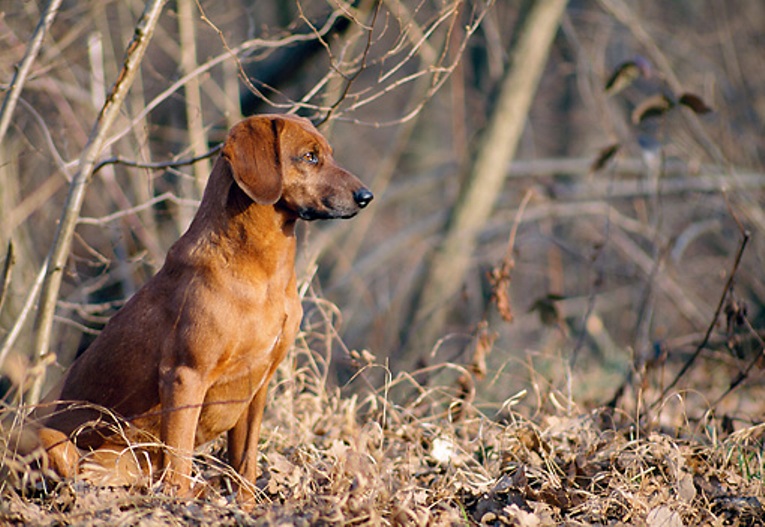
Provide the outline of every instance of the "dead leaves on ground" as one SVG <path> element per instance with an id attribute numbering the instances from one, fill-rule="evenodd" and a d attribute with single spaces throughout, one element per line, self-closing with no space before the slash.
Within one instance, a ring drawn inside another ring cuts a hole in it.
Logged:
<path id="1" fill-rule="evenodd" d="M 10 492 L 0 505 L 0 519 L 10 524 L 76 521 L 82 525 L 147 521 L 157 524 L 289 525 L 508 525 L 540 527 L 567 524 L 643 525 L 658 522 L 668 525 L 759 525 L 763 520 L 762 467 L 756 460 L 762 441 L 762 432 L 713 447 L 656 433 L 643 436 L 632 428 L 614 429 L 612 417 L 597 413 L 573 417 L 547 416 L 541 426 L 518 418 L 509 426 L 478 417 L 451 424 L 441 418 L 413 419 L 406 410 L 389 421 L 396 426 L 379 427 L 380 415 L 359 415 L 355 430 L 342 426 L 344 401 L 334 401 L 340 406 L 320 418 L 326 423 L 321 436 L 278 432 L 286 424 L 271 422 L 263 459 L 264 474 L 258 481 L 257 505 L 250 512 L 239 508 L 224 478 L 207 478 L 207 485 L 214 486 L 205 498 L 187 501 L 156 495 L 148 489 L 104 489 L 71 482 L 25 497 Z M 295 419 L 313 420 L 296 414 Z"/>
<path id="2" fill-rule="evenodd" d="M 659 521 L 671 525 L 761 525 L 765 520 L 762 451 L 765 440 L 765 425 L 738 431 L 726 440 L 680 439 L 639 429 L 625 416 L 606 410 L 580 415 L 537 415 L 533 421 L 511 411 L 511 400 L 505 401 L 499 414 L 476 405 L 467 369 L 448 364 L 458 384 L 418 387 L 414 399 L 393 404 L 389 391 L 367 395 L 342 395 L 339 389 L 327 389 L 320 374 L 297 361 L 285 361 L 264 424 L 261 463 L 262 474 L 255 484 L 255 505 L 247 509 L 236 501 L 237 477 L 224 461 L 226 454 L 223 440 L 208 446 L 195 457 L 198 497 L 192 501 L 165 496 L 150 487 L 97 487 L 81 481 L 50 482 L 40 478 L 27 478 L 38 483 L 19 490 L 0 478 L 0 525 L 109 524 L 200 525 L 507 525 L 540 527 L 558 525 L 644 525 Z"/>

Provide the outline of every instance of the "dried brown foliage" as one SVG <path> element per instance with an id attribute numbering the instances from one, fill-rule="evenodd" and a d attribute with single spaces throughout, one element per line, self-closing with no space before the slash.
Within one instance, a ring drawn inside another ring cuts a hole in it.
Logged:
<path id="1" fill-rule="evenodd" d="M 257 482 L 257 503 L 249 509 L 238 505 L 233 495 L 237 475 L 225 465 L 224 442 L 216 441 L 197 453 L 195 464 L 198 498 L 184 501 L 163 495 L 150 483 L 128 487 L 92 483 L 81 479 L 61 481 L 3 450 L 0 519 L 6 525 L 102 524 L 220 525 L 521 525 L 649 524 L 660 517 L 670 525 L 699 525 L 718 524 L 755 525 L 762 521 L 765 429 L 762 425 L 745 428 L 723 441 L 708 436 L 679 438 L 657 431 L 648 431 L 623 414 L 607 410 L 584 413 L 551 412 L 532 422 L 513 409 L 522 397 L 507 399 L 500 407 L 477 407 L 463 396 L 462 373 L 429 388 L 416 385 L 410 376 L 397 376 L 377 391 L 359 390 L 348 396 L 353 384 L 362 383 L 369 369 L 382 367 L 372 362 L 361 366 L 352 385 L 331 388 L 326 381 L 326 350 L 311 350 L 303 344 L 297 348 L 280 369 L 265 424 L 261 464 L 263 473 Z M 415 395 L 395 403 L 397 392 L 414 388 Z M 302 342 L 318 337 L 317 326 L 308 328 Z M 460 372 L 455 366 L 441 365 L 442 370 Z"/>

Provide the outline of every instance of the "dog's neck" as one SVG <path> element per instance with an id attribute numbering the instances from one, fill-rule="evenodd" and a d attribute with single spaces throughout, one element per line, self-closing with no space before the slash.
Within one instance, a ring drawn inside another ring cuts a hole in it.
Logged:
<path id="1" fill-rule="evenodd" d="M 200 206 L 187 231 L 178 241 L 173 248 L 176 252 L 184 252 L 189 256 L 204 257 L 203 248 L 215 245 L 217 254 L 223 254 L 232 260 L 249 260 L 256 254 L 260 255 L 257 261 L 263 261 L 262 254 L 287 255 L 294 263 L 296 215 L 276 205 L 261 205 L 256 203 L 242 191 L 234 180 L 229 167 L 224 160 L 219 159 L 209 178 Z"/>

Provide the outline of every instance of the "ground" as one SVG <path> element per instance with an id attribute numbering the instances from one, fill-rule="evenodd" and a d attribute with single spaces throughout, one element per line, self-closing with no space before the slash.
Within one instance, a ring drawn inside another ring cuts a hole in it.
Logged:
<path id="1" fill-rule="evenodd" d="M 242 507 L 234 498 L 235 476 L 221 459 L 225 459 L 225 443 L 221 440 L 209 445 L 195 456 L 198 498 L 190 500 L 168 497 L 159 491 L 160 484 L 127 488 L 45 477 L 27 461 L 5 457 L 0 520 L 9 525 L 491 525 L 543 526 L 548 525 L 758 525 L 765 524 L 762 450 L 764 425 L 744 427 L 721 440 L 715 437 L 711 420 L 705 427 L 666 431 L 646 420 L 639 422 L 610 407 L 585 411 L 575 406 L 527 418 L 512 410 L 516 399 L 494 411 L 451 395 L 450 386 L 420 386 L 400 403 L 394 403 L 397 380 L 387 383 L 388 389 L 362 396 L 324 387 L 324 376 L 292 359 L 282 368 L 272 396 L 262 440 L 262 474 L 257 483 L 257 501 L 250 507 Z"/>

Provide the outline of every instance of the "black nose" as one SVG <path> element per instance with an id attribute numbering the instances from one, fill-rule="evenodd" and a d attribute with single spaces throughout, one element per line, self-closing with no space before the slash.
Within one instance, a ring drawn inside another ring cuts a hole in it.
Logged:
<path id="1" fill-rule="evenodd" d="M 362 189 L 356 191 L 353 196 L 356 203 L 360 208 L 366 207 L 372 200 L 374 196 L 369 190 L 365 188 L 360 188 Z"/>

